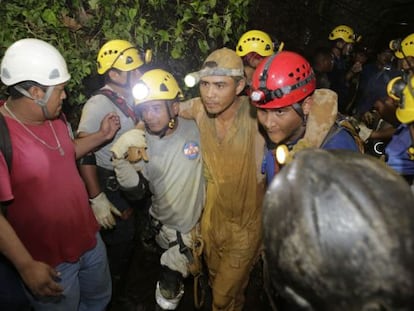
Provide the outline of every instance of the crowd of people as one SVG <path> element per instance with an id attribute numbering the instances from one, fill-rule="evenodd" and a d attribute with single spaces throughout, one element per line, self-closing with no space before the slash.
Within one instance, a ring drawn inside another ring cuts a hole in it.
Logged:
<path id="1" fill-rule="evenodd" d="M 187 99 L 174 75 L 143 57 L 133 43 L 119 39 L 104 43 L 97 54 L 97 73 L 103 77 L 104 85 L 95 91 L 84 105 L 77 129 L 73 133 L 62 111 L 66 85 L 70 78 L 65 61 L 58 50 L 47 42 L 32 38 L 18 40 L 9 47 L 1 61 L 0 76 L 8 91 L 8 98 L 0 108 L 0 205 L 0 288 L 0 306 L 1 310 L 103 310 L 115 310 L 126 298 L 126 289 L 135 245 L 144 231 L 138 218 L 147 207 L 148 226 L 159 252 L 160 271 L 154 291 L 154 310 L 176 310 L 184 294 L 184 279 L 192 277 L 198 295 L 200 275 L 205 274 L 211 296 L 207 302 L 209 310 L 244 311 L 246 289 L 254 266 L 263 267 L 263 287 L 274 310 L 410 310 L 414 307 L 413 230 L 414 132 L 414 34 L 390 41 L 389 45 L 372 53 L 350 26 L 340 24 L 328 34 L 326 46 L 316 48 L 309 60 L 261 30 L 251 30 L 242 35 L 235 49 L 225 47 L 212 51 L 203 62 L 200 69 L 187 75 L 185 81 L 199 86 L 199 97 Z"/>

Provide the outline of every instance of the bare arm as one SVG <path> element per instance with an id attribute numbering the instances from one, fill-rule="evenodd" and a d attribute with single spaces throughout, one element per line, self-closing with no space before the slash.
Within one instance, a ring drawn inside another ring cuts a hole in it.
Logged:
<path id="1" fill-rule="evenodd" d="M 186 119 L 195 119 L 195 116 L 193 112 L 193 103 L 194 99 L 190 99 L 182 102 L 180 102 L 179 109 L 179 116 Z"/>
<path id="2" fill-rule="evenodd" d="M 88 193 L 90 198 L 93 198 L 97 196 L 101 191 L 98 179 L 97 170 L 97 169 L 96 165 L 88 164 L 81 164 L 83 165 L 79 165 L 79 171 L 82 178 L 85 184 Z"/>
<path id="3" fill-rule="evenodd" d="M 74 140 L 75 146 L 76 155 L 76 159 L 78 159 L 99 146 L 104 143 L 112 139 L 120 127 L 120 123 L 119 116 L 115 113 L 110 113 L 105 116 L 106 117 L 102 120 L 100 130 L 94 133 L 86 135 L 81 135 Z"/>
<path id="4" fill-rule="evenodd" d="M 11 261 L 18 271 L 24 282 L 32 292 L 33 294 L 43 296 L 60 296 L 64 289 L 55 281 L 58 277 L 57 271 L 45 263 L 34 260 L 25 247 L 10 224 L 0 211 L 0 252 L 6 256 Z"/>
<path id="5" fill-rule="evenodd" d="M 372 132 L 369 138 L 371 139 L 378 140 L 390 140 L 394 134 L 396 130 L 396 128 L 392 127 L 388 127 L 390 128 L 386 128 L 378 130 Z"/>

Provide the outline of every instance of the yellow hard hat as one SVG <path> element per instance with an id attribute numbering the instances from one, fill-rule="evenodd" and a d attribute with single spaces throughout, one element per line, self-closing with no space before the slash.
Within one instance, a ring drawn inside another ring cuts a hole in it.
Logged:
<path id="1" fill-rule="evenodd" d="M 346 25 L 339 25 L 333 29 L 329 35 L 329 40 L 334 40 L 341 39 L 345 41 L 347 43 L 353 43 L 358 42 L 360 41 L 362 37 L 360 36 L 356 36 L 353 29 L 350 27 Z"/>
<path id="2" fill-rule="evenodd" d="M 236 54 L 242 57 L 252 52 L 254 52 L 264 57 L 272 55 L 274 52 L 274 44 L 272 40 L 268 34 L 262 31 L 258 30 L 250 30 L 243 34 L 240 38 L 236 47 Z M 281 45 L 283 49 L 283 42 L 279 45 L 278 50 L 281 50 Z"/>
<path id="3" fill-rule="evenodd" d="M 124 40 L 111 40 L 104 44 L 101 48 L 98 54 L 97 61 L 97 70 L 99 74 L 103 74 L 109 70 L 109 69 L 114 68 L 123 71 L 131 71 L 136 69 L 144 64 L 144 63 L 140 55 L 137 48 L 129 42 Z"/>
<path id="4" fill-rule="evenodd" d="M 137 105 L 148 102 L 158 100 L 170 100 L 181 99 L 183 98 L 183 94 L 176 80 L 172 74 L 162 69 L 154 69 L 148 71 L 144 73 L 138 82 L 133 88 L 133 93 L 135 100 L 135 104 Z"/>
<path id="5" fill-rule="evenodd" d="M 395 100 L 399 100 L 399 105 L 396 111 L 396 116 L 399 121 L 406 124 L 414 122 L 414 75 L 410 75 L 409 77 L 405 79 L 400 76 L 393 79 L 388 83 L 387 88 L 388 95 Z"/>
<path id="6" fill-rule="evenodd" d="M 406 37 L 402 40 L 399 39 L 391 40 L 389 46 L 394 52 L 396 57 L 400 59 L 402 59 L 408 56 L 414 57 L 414 32 Z"/>

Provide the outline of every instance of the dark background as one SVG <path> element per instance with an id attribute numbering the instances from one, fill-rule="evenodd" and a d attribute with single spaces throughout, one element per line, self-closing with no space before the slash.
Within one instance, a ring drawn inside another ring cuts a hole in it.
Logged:
<path id="1" fill-rule="evenodd" d="M 378 49 L 388 44 L 391 39 L 403 38 L 414 31 L 414 0 L 378 0 L 374 1 L 342 0 L 295 0 L 291 1 L 271 0 L 257 0 L 252 5 L 248 29 L 259 29 L 269 33 L 274 38 L 285 42 L 285 49 L 300 52 L 305 56 L 309 56 L 316 47 L 327 44 L 329 32 L 336 26 L 344 24 L 350 26 L 357 34 L 362 35 L 361 44 L 374 49 Z"/>

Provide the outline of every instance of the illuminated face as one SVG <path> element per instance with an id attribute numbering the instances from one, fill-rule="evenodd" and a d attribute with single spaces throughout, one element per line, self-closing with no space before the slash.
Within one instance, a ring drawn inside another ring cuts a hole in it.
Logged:
<path id="1" fill-rule="evenodd" d="M 231 77 L 227 76 L 209 76 L 201 78 L 199 86 L 201 98 L 203 103 L 206 110 L 209 114 L 219 114 L 227 109 L 231 105 L 234 103 L 238 95 L 244 87 L 244 80 L 237 82 Z"/>
<path id="2" fill-rule="evenodd" d="M 162 131 L 167 127 L 170 120 L 171 116 L 168 110 L 168 102 L 160 100 L 158 101 L 153 101 L 145 103 L 139 105 L 139 112 L 148 130 L 153 133 L 158 133 Z"/>
<path id="3" fill-rule="evenodd" d="M 264 128 L 268 135 L 269 139 L 273 142 L 277 144 L 284 143 L 290 143 L 301 137 L 304 130 L 302 118 L 299 115 L 293 108 L 291 105 L 287 107 L 271 109 L 258 109 L 257 114 L 258 120 Z"/>

